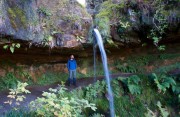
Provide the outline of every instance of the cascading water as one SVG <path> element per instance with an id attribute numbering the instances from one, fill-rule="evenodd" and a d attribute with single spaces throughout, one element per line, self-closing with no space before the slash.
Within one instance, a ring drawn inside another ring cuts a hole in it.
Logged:
<path id="1" fill-rule="evenodd" d="M 103 64 L 105 74 L 107 86 L 108 86 L 108 94 L 110 109 L 110 113 L 111 117 L 114 117 L 115 116 L 114 107 L 114 100 L 111 86 L 110 81 L 109 72 L 107 63 L 107 59 L 106 52 L 105 52 L 103 43 L 102 38 L 99 31 L 95 28 L 94 29 L 94 34 L 96 38 L 97 43 L 99 47 L 100 53 L 101 51 L 101 56 Z"/>
<path id="2" fill-rule="evenodd" d="M 96 82 L 96 44 L 97 42 L 95 38 L 93 41 L 93 46 L 94 44 L 93 49 L 93 53 L 94 57 L 93 55 L 94 59 L 93 57 L 94 63 L 94 82 Z"/>

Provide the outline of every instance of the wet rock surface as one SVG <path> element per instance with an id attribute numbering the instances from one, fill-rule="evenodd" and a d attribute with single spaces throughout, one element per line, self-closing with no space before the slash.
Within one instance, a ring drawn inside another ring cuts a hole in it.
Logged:
<path id="1" fill-rule="evenodd" d="M 1 0 L 0 3 L 0 36 L 6 37 L 6 38 L 10 36 L 11 38 L 31 41 L 33 43 L 37 42 L 38 43 L 46 43 L 46 42 L 53 47 L 55 46 L 66 47 L 73 47 L 81 45 L 82 44 L 76 41 L 78 37 L 77 36 L 82 36 L 85 41 L 87 41 L 87 36 L 89 31 L 89 27 L 90 27 L 92 23 L 92 19 L 90 15 L 86 12 L 86 8 L 85 8 L 75 1 L 63 0 L 62 1 L 56 0 L 51 1 L 45 0 L 25 0 L 27 1 L 17 0 L 15 1 L 11 0 L 5 1 L 7 0 Z M 56 33 L 61 33 L 61 39 L 60 39 L 55 36 L 52 36 Z M 79 35 L 76 35 L 72 33 L 72 31 L 76 31 L 80 32 Z M 68 43 L 65 41 L 65 43 L 61 43 L 62 40 L 62 42 L 67 39 L 67 37 L 70 42 Z"/>

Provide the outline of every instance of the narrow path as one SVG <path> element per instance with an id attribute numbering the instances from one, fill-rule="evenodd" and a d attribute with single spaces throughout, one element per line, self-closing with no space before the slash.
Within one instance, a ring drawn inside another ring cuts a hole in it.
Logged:
<path id="1" fill-rule="evenodd" d="M 20 105 L 21 107 L 26 108 L 27 108 L 30 102 L 34 100 L 38 97 L 41 97 L 43 92 L 44 91 L 48 91 L 49 88 L 57 88 L 59 83 L 54 83 L 54 84 L 43 86 L 28 86 L 27 89 L 32 93 L 28 94 L 25 94 L 26 98 Z M 8 90 L 1 92 L 0 93 L 0 117 L 3 117 L 4 114 L 14 107 L 15 107 L 15 104 L 10 106 L 9 104 L 4 104 L 4 102 L 8 100 L 7 96 L 8 94 Z M 93 77 L 89 77 L 87 78 L 83 78 L 77 79 L 77 85 L 75 86 L 66 86 L 66 87 L 69 91 L 75 89 L 79 87 L 84 87 L 90 84 L 93 84 L 94 83 L 94 79 Z M 116 73 L 118 74 L 113 74 L 109 77 L 114 78 L 116 78 L 120 76 L 123 77 L 127 77 L 132 75 L 134 74 L 128 73 Z M 104 79 L 104 76 L 99 76 L 98 75 L 97 80 L 101 80 L 100 81 Z"/>

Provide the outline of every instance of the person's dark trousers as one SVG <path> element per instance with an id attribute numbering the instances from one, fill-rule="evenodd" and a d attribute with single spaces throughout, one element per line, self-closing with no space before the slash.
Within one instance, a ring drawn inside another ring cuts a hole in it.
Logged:
<path id="1" fill-rule="evenodd" d="M 69 85 L 73 84 L 76 85 L 76 70 L 69 70 L 69 78 L 68 79 Z"/>

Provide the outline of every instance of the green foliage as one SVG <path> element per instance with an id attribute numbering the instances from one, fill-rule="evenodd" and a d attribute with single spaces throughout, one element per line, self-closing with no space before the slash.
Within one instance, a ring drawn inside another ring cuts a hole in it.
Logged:
<path id="1" fill-rule="evenodd" d="M 150 32 L 151 32 L 150 35 L 147 37 L 152 39 L 155 46 L 157 46 L 159 50 L 164 51 L 165 50 L 165 45 L 160 45 L 160 46 L 158 45 L 159 42 L 162 39 L 162 36 L 165 32 L 162 33 L 162 32 L 161 33 L 159 31 L 156 31 L 155 29 L 152 29 Z M 163 29 L 159 29 L 164 31 L 165 30 L 165 27 Z M 167 25 L 164 25 L 167 26 Z M 161 28 L 161 27 L 160 28 Z M 167 28 L 167 27 L 166 27 Z M 159 33 L 160 33 L 160 34 Z M 160 35 L 160 36 L 159 36 Z"/>
<path id="2" fill-rule="evenodd" d="M 52 43 L 53 37 L 50 35 L 45 35 L 43 40 L 42 43 L 43 46 L 50 46 L 51 48 L 53 41 Z"/>
<path id="3" fill-rule="evenodd" d="M 66 79 L 67 81 L 68 75 L 67 73 L 63 73 L 59 72 L 61 73 L 45 72 L 47 73 L 42 74 L 42 76 L 40 76 L 37 80 L 37 84 L 42 85 L 52 84 L 57 82 L 64 81 L 65 83 Z"/>
<path id="4" fill-rule="evenodd" d="M 162 4 L 161 1 L 157 0 L 154 2 L 154 6 L 156 6 L 155 12 L 153 18 L 153 22 L 154 26 L 153 27 L 150 31 L 150 33 L 148 37 L 149 38 L 151 38 L 156 46 L 157 46 L 159 50 L 165 50 L 165 45 L 163 45 L 159 46 L 158 44 L 161 39 L 162 41 L 163 35 L 164 37 L 165 32 L 168 27 L 167 15 L 165 14 L 164 13 L 165 9 L 165 5 Z"/>
<path id="5" fill-rule="evenodd" d="M 107 112 L 109 108 L 109 103 L 107 99 L 103 98 L 99 98 L 95 99 L 96 103 L 95 101 L 97 107 L 100 112 L 102 111 L 103 112 Z"/>
<path id="6" fill-rule="evenodd" d="M 164 51 L 166 46 L 165 45 L 161 45 L 157 48 L 161 51 Z"/>
<path id="7" fill-rule="evenodd" d="M 69 22 L 72 24 L 76 22 L 75 21 L 81 20 L 79 19 L 81 18 L 77 15 L 71 14 L 65 14 L 62 18 L 64 21 Z"/>
<path id="8" fill-rule="evenodd" d="M 163 117 L 168 117 L 169 115 L 169 113 L 167 109 L 166 108 L 162 108 L 162 105 L 160 101 L 158 101 L 157 104 L 158 107 L 162 116 Z"/>
<path id="9" fill-rule="evenodd" d="M 160 93 L 162 92 L 165 93 L 168 88 L 170 88 L 171 85 L 173 87 L 173 91 L 175 91 L 174 86 L 175 88 L 176 84 L 175 80 L 171 77 L 169 77 L 163 74 L 159 76 L 158 76 L 154 73 L 153 72 L 152 76 L 151 76 L 157 86 Z"/>
<path id="10" fill-rule="evenodd" d="M 97 17 L 101 18 L 99 17 L 103 18 L 104 17 L 109 17 L 110 18 L 114 16 L 112 15 L 116 15 L 114 14 L 118 12 L 113 12 L 117 10 L 115 9 L 118 9 L 123 7 L 125 6 L 120 6 L 124 4 L 119 5 L 117 4 L 113 4 L 112 1 L 105 1 L 101 6 L 100 12 L 97 14 Z"/>
<path id="11" fill-rule="evenodd" d="M 18 71 L 20 72 L 19 75 L 24 78 L 25 78 L 27 82 L 32 84 L 32 78 L 30 74 L 28 73 L 30 72 L 24 71 Z"/>
<path id="12" fill-rule="evenodd" d="M 6 115 L 2 117 L 36 117 L 36 116 L 35 112 L 30 112 L 26 110 L 20 109 L 16 110 L 13 110 L 9 111 L 5 114 Z"/>
<path id="13" fill-rule="evenodd" d="M 130 27 L 130 26 L 129 22 L 125 22 L 119 21 L 122 28 L 126 29 L 126 28 Z"/>
<path id="14" fill-rule="evenodd" d="M 145 112 L 145 117 L 164 117 L 168 117 L 169 115 L 169 113 L 167 109 L 162 107 L 162 105 L 160 101 L 158 101 L 157 104 L 156 104 L 160 112 L 159 111 L 159 116 L 158 115 L 156 112 L 154 112 L 148 108 L 146 109 L 148 110 L 146 114 Z"/>
<path id="15" fill-rule="evenodd" d="M 97 18 L 95 19 L 95 23 L 98 27 L 99 32 L 100 31 L 102 38 L 107 40 L 108 39 L 110 38 L 110 31 L 109 18 L 108 17 L 105 17 L 101 18 Z"/>
<path id="16" fill-rule="evenodd" d="M 108 43 L 114 45 L 113 41 L 109 38 L 111 38 L 110 33 L 110 20 L 113 16 L 114 12 L 113 14 L 114 9 L 117 9 L 115 8 L 119 6 L 117 4 L 113 4 L 111 1 L 107 1 L 105 2 L 101 5 L 100 12 L 96 15 L 95 24 L 96 25 L 98 26 L 98 30 L 99 30 L 103 38 L 107 40 Z"/>
<path id="17" fill-rule="evenodd" d="M 84 93 L 85 91 L 80 87 L 81 88 L 77 88 L 71 91 L 70 96 L 74 97 L 78 97 L 76 98 L 80 99 L 84 98 Z M 89 100 L 88 99 L 88 101 L 89 101 Z"/>
<path id="18" fill-rule="evenodd" d="M 8 73 L 3 77 L 0 78 L 0 88 L 1 90 L 6 89 L 15 88 L 18 82 L 17 78 L 15 77 L 13 73 L 10 72 Z"/>
<path id="19" fill-rule="evenodd" d="M 178 62 L 174 63 L 176 64 L 167 65 L 159 68 L 155 70 L 155 72 L 162 73 L 166 73 L 170 71 L 175 69 L 180 68 L 180 63 Z"/>
<path id="20" fill-rule="evenodd" d="M 39 115 L 33 115 L 36 116 L 44 116 L 44 114 L 47 116 L 58 116 L 56 112 L 62 112 L 60 111 L 66 112 L 70 110 L 78 110 L 79 113 L 79 108 L 74 108 L 79 105 L 72 102 L 72 98 L 78 103 L 85 103 L 77 100 L 79 100 L 83 99 L 87 100 L 87 98 L 90 99 L 89 102 L 94 103 L 96 104 L 97 110 L 95 113 L 108 113 L 109 105 L 108 101 L 105 97 L 106 91 L 106 85 L 102 85 L 102 82 L 98 81 L 99 82 L 89 86 L 87 91 L 86 87 L 76 89 L 69 92 L 66 91 L 66 88 L 62 87 L 56 89 L 52 89 L 51 88 L 49 92 L 44 92 L 43 97 L 38 100 L 36 100 L 36 104 L 34 101 L 34 104 L 32 108 L 37 107 L 37 110 L 33 113 L 37 113 Z M 174 99 L 168 94 L 160 94 L 156 92 L 155 92 L 147 78 L 139 76 L 142 80 L 141 87 L 143 87 L 141 95 L 132 96 L 124 94 L 121 89 L 122 87 L 118 79 L 114 79 L 110 82 L 112 83 L 112 87 L 115 99 L 114 101 L 116 114 L 117 115 L 127 117 L 125 116 L 131 117 L 136 116 L 140 117 L 144 117 L 144 112 L 145 114 L 146 110 L 145 106 L 148 106 L 150 108 L 155 108 L 157 100 L 159 100 L 164 103 L 166 104 L 170 104 L 171 107 L 171 101 L 169 101 Z M 93 111 L 89 112 L 90 108 L 81 108 L 82 110 L 83 115 L 82 114 L 78 115 L 78 117 L 82 115 L 87 116 L 92 115 L 93 115 Z M 135 84 L 141 82 L 138 80 L 134 80 L 137 78 L 132 78 L 132 82 Z M 88 93 L 89 97 L 86 98 L 86 93 Z M 174 113 L 174 110 L 170 110 L 171 113 Z M 64 110 L 57 109 L 56 107 L 63 109 Z M 161 112 L 159 108 L 159 115 L 160 113 Z M 74 115 L 75 116 L 74 112 L 71 111 Z M 153 113 L 157 111 L 152 111 Z M 105 84 L 104 80 L 103 83 Z M 177 102 L 172 101 L 175 103 Z M 41 113 L 42 115 L 39 114 Z M 96 114 L 99 115 L 101 114 Z"/>
<path id="21" fill-rule="evenodd" d="M 10 9 L 9 7 L 7 11 L 9 16 L 10 22 L 13 28 L 18 29 L 16 28 L 21 27 L 26 28 L 27 24 L 27 19 L 25 14 L 23 10 L 23 9 L 20 8 L 16 6 L 11 8 Z"/>
<path id="22" fill-rule="evenodd" d="M 94 76 L 94 71 L 91 69 L 93 69 L 92 66 L 92 62 L 91 64 L 92 60 L 91 58 L 89 59 L 90 58 L 86 59 L 83 59 L 83 60 L 79 62 L 79 66 L 81 66 L 81 70 L 85 69 L 87 72 L 86 73 L 78 72 L 77 73 L 77 78 L 87 77 L 91 77 Z M 104 75 L 104 72 L 102 62 L 101 62 L 97 60 L 95 61 L 97 61 L 96 66 L 97 64 L 96 70 L 96 74 L 97 76 Z M 86 52 L 85 54 L 87 54 Z"/>
<path id="23" fill-rule="evenodd" d="M 113 47 L 119 48 L 118 47 L 118 45 L 111 39 L 107 39 L 107 41 L 106 39 L 107 43 Z"/>
<path id="24" fill-rule="evenodd" d="M 160 54 L 159 57 L 159 59 L 163 60 L 167 59 L 171 59 L 180 57 L 180 54 L 178 53 L 174 54 L 170 53 L 171 54 L 167 53 L 163 53 L 165 54 Z"/>
<path id="25" fill-rule="evenodd" d="M 87 108 L 91 108 L 94 112 L 96 109 L 95 104 L 89 103 L 87 100 L 83 99 L 79 99 L 75 97 L 71 97 L 71 98 L 66 97 L 65 93 L 67 89 L 63 86 L 58 89 L 60 90 L 54 89 L 49 89 L 50 92 L 45 92 L 41 95 L 44 97 L 36 99 L 35 101 L 31 102 L 31 106 L 33 110 L 35 108 L 38 115 L 41 116 L 53 116 L 74 117 L 83 115 L 83 110 Z M 38 104 L 38 109 L 37 107 Z"/>
<path id="26" fill-rule="evenodd" d="M 85 38 L 82 36 L 76 36 L 76 40 L 82 42 L 82 40 Z"/>
<path id="27" fill-rule="evenodd" d="M 148 65 L 148 63 L 155 60 L 157 61 L 158 57 L 159 56 L 151 55 L 141 55 L 137 56 L 135 55 L 131 55 L 126 58 L 127 59 L 122 60 L 118 60 L 118 59 L 114 61 L 114 65 L 117 69 L 118 70 L 122 72 L 131 73 L 135 73 L 139 72 L 137 73 L 141 72 L 143 73 L 145 71 L 144 66 L 147 65 Z"/>
<path id="28" fill-rule="evenodd" d="M 117 116 L 118 115 L 121 117 L 144 117 L 143 113 L 145 112 L 145 108 L 141 100 L 137 98 L 132 102 L 129 98 L 129 96 L 125 95 L 118 98 L 115 98 L 115 103 L 114 101 L 115 107 L 115 111 Z"/>
<path id="29" fill-rule="evenodd" d="M 84 90 L 85 90 L 85 99 L 86 99 L 92 102 L 93 100 L 99 96 L 100 97 L 102 97 L 102 94 L 105 93 L 105 88 L 106 84 L 103 80 L 103 82 L 97 81 L 95 84 L 91 85 L 91 84 L 87 86 Z"/>
<path id="30" fill-rule="evenodd" d="M 119 64 L 115 67 L 119 70 L 119 71 L 129 73 L 136 73 L 137 71 L 137 70 L 135 67 L 131 66 L 126 66 Z"/>
<path id="31" fill-rule="evenodd" d="M 24 94 L 30 93 L 30 91 L 24 88 L 29 84 L 25 83 L 22 83 L 18 81 L 17 87 L 12 89 L 9 89 L 10 91 L 8 96 L 7 97 L 11 99 L 5 102 L 3 102 L 11 105 L 13 102 L 14 100 L 16 104 L 16 105 L 20 105 L 20 101 L 21 103 L 26 97 L 22 94 L 26 93 Z"/>
<path id="32" fill-rule="evenodd" d="M 43 14 L 45 16 L 51 16 L 52 14 L 50 10 L 43 6 L 40 6 L 37 11 L 39 14 Z"/>
<path id="33" fill-rule="evenodd" d="M 125 42 L 125 40 L 127 35 L 126 32 L 130 26 L 130 23 L 127 21 L 119 20 L 118 24 L 117 25 L 117 32 L 120 38 L 124 39 Z"/>
<path id="34" fill-rule="evenodd" d="M 118 77 L 118 80 L 122 81 L 128 88 L 131 94 L 140 94 L 141 93 L 141 89 L 139 85 L 140 79 L 137 75 L 132 75 L 134 76 L 131 76 L 127 78 Z"/>
<path id="35" fill-rule="evenodd" d="M 177 82 L 176 85 L 172 85 L 172 89 L 173 93 L 178 94 L 180 94 L 180 83 Z"/>
<path id="36" fill-rule="evenodd" d="M 111 81 L 113 92 L 114 97 L 118 98 L 123 95 L 124 91 L 123 93 L 123 89 L 120 84 L 118 80 L 116 79 L 115 79 Z"/>
<path id="37" fill-rule="evenodd" d="M 151 110 L 148 108 L 147 109 L 147 113 L 145 113 L 145 117 L 156 117 L 156 113 L 155 113 Z"/>
<path id="38" fill-rule="evenodd" d="M 111 25 L 112 27 L 116 27 L 118 35 L 119 35 L 121 39 L 126 40 L 126 34 L 125 34 L 127 30 L 130 26 L 130 22 L 128 20 L 127 22 L 128 18 L 128 17 L 121 12 L 122 10 L 126 8 L 127 10 L 127 6 L 125 2 L 126 1 L 121 1 L 121 3 L 119 4 L 114 3 L 111 1 L 106 1 L 102 3 L 100 7 L 99 12 L 96 16 L 95 22 L 97 19 L 99 22 L 94 23 L 100 27 L 104 27 L 106 26 L 106 28 L 102 28 L 102 29 L 100 28 L 99 29 L 102 35 L 104 35 L 103 32 L 109 32 L 104 34 L 108 34 L 105 37 L 103 36 L 107 41 L 108 43 L 112 45 L 117 46 L 113 41 L 111 38 L 110 33 L 109 34 Z M 107 19 L 109 20 L 105 22 L 105 19 Z M 106 30 L 101 32 L 101 30 L 103 30 L 101 29 Z"/>
<path id="39" fill-rule="evenodd" d="M 98 114 L 94 114 L 91 116 L 89 117 L 106 117 L 104 115 L 97 113 Z"/>
<path id="40" fill-rule="evenodd" d="M 18 43 L 11 43 L 13 44 L 5 45 L 3 47 L 4 49 L 8 49 L 9 48 L 12 54 L 13 53 L 14 53 L 15 48 L 20 48 L 20 44 Z"/>

